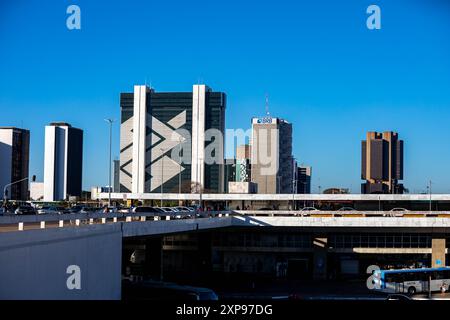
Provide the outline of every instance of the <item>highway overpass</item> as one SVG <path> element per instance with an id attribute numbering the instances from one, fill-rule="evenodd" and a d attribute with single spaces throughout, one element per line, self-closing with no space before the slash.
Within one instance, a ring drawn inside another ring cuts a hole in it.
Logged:
<path id="1" fill-rule="evenodd" d="M 151 214 L 133 214 L 103 213 L 29 216 L 0 216 L 0 299 L 121 299 L 121 281 L 124 246 L 132 246 L 138 243 L 158 250 L 149 252 L 150 259 L 156 257 L 159 251 L 175 249 L 167 241 L 170 237 L 184 234 L 203 239 L 207 251 L 216 250 L 228 255 L 233 252 L 239 255 L 251 252 L 266 257 L 282 253 L 293 255 L 303 253 L 311 255 L 312 263 L 322 262 L 314 267 L 314 278 L 326 277 L 326 271 L 319 268 L 326 268 L 327 254 L 355 253 L 376 254 L 415 254 L 430 255 L 430 265 L 445 265 L 448 245 L 447 241 L 450 230 L 449 212 L 411 212 L 401 217 L 391 217 L 392 212 L 377 212 L 374 217 L 374 212 L 315 212 L 301 217 L 301 212 L 283 211 L 228 211 L 224 212 L 214 212 L 212 218 L 180 219 L 175 220 L 170 217 L 155 217 Z M 409 241 L 403 236 L 399 245 L 388 239 L 407 234 Z M 285 235 L 292 235 L 295 242 L 286 242 Z M 422 245 L 410 235 L 418 235 L 417 239 L 424 239 Z M 253 240 L 255 232 L 259 234 L 258 238 L 271 240 Z M 371 237 L 378 237 L 375 243 L 370 245 Z M 244 236 L 244 242 L 232 240 Z M 353 237 L 349 245 L 346 241 L 348 236 Z M 303 244 L 296 245 L 300 236 Z M 369 244 L 364 243 L 367 234 Z M 183 251 L 183 243 L 177 248 Z"/>

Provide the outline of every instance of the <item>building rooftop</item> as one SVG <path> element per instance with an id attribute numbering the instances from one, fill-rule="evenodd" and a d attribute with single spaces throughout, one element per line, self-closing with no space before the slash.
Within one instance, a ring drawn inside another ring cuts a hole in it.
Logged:
<path id="1" fill-rule="evenodd" d="M 71 125 L 69 123 L 65 122 L 53 122 L 48 125 L 50 126 L 64 126 L 71 127 Z"/>
<path id="2" fill-rule="evenodd" d="M 28 131 L 30 130 L 26 129 L 10 126 L 0 126 L 0 130 L 13 130 L 24 131 Z"/>

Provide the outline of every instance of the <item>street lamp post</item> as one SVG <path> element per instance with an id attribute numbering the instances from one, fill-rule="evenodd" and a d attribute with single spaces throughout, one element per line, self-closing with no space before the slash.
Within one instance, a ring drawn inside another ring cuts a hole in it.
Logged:
<path id="1" fill-rule="evenodd" d="M 299 182 L 302 186 L 303 185 L 301 192 L 298 193 L 303 194 L 304 194 L 308 193 L 306 191 L 306 187 L 307 183 L 303 181 L 298 181 L 297 179 L 297 186 Z M 306 200 L 303 200 L 303 207 L 306 207 Z"/>
<path id="2" fill-rule="evenodd" d="M 432 182 L 430 179 L 429 184 L 429 210 L 431 213 L 432 209 Z"/>
<path id="3" fill-rule="evenodd" d="M 7 188 L 19 183 L 20 183 L 29 179 L 29 177 L 28 177 L 21 179 L 5 185 L 3 191 L 3 196 L 4 206 L 4 210 L 6 213 L 7 195 Z M 32 177 L 32 181 L 34 182 L 36 178 L 36 177 L 34 174 Z"/>
<path id="4" fill-rule="evenodd" d="M 116 120 L 112 119 L 103 119 L 108 123 L 109 123 L 109 166 L 109 171 L 108 178 L 109 176 L 108 197 L 108 208 L 111 207 L 111 195 L 112 181 L 111 174 L 112 168 L 111 170 L 112 162 L 112 128 L 113 122 Z"/>
<path id="5" fill-rule="evenodd" d="M 292 165 L 293 167 L 292 175 L 293 173 L 292 180 L 292 210 L 295 210 L 295 195 L 296 177 L 295 162 L 296 158 L 293 157 Z"/>
<path id="6" fill-rule="evenodd" d="M 179 187 L 178 185 L 179 199 L 179 205 L 182 205 L 181 200 L 181 162 L 180 149 L 179 154 L 179 161 L 180 159 L 179 168 L 179 177 L 178 181 Z M 180 148 L 181 148 L 182 139 L 181 135 L 179 138 Z"/>
<path id="7" fill-rule="evenodd" d="M 165 149 L 161 148 L 160 149 L 162 153 L 161 164 L 161 194 L 160 207 L 163 207 L 163 186 L 164 182 L 163 178 L 164 164 L 164 150 Z"/>
<path id="8" fill-rule="evenodd" d="M 199 177 L 198 181 L 199 187 L 199 204 L 203 211 L 202 198 L 202 185 L 203 179 L 202 179 L 203 174 L 202 169 L 202 163 L 203 159 L 201 157 L 199 160 L 199 168 L 198 173 Z"/>

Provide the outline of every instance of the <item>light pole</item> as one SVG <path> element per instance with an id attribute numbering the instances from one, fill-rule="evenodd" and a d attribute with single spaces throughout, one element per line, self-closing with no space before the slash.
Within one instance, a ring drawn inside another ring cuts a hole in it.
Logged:
<path id="1" fill-rule="evenodd" d="M 294 156 L 293 159 L 292 164 L 293 168 L 292 175 L 293 173 L 292 180 L 292 210 L 295 210 L 295 196 L 296 176 L 296 172 L 295 167 L 296 169 L 295 162 L 296 158 Z"/>
<path id="2" fill-rule="evenodd" d="M 7 194 L 7 188 L 19 183 L 20 183 L 29 179 L 29 177 L 27 177 L 22 179 L 21 179 L 5 185 L 3 191 L 4 208 L 5 213 L 6 212 Z M 36 177 L 34 174 L 32 177 L 32 181 L 34 182 L 36 178 Z"/>
<path id="3" fill-rule="evenodd" d="M 307 182 L 302 181 L 298 181 L 297 179 L 297 185 L 299 182 L 302 186 L 303 185 L 302 189 L 300 193 L 301 194 L 307 194 L 306 189 Z M 306 207 L 306 201 L 304 198 L 303 203 L 303 207 Z"/>
<path id="4" fill-rule="evenodd" d="M 108 173 L 109 180 L 109 184 L 108 189 L 109 193 L 108 198 L 108 208 L 111 207 L 111 191 L 112 185 L 111 180 L 112 182 L 111 174 L 112 168 L 111 170 L 112 160 L 112 128 L 113 122 L 116 120 L 112 119 L 103 119 L 108 123 L 109 123 L 109 166 L 109 175 Z"/>
<path id="5" fill-rule="evenodd" d="M 202 163 L 203 159 L 201 158 L 199 158 L 199 168 L 198 172 L 199 180 L 198 178 L 199 192 L 199 203 L 200 207 L 202 210 L 203 212 L 202 199 L 202 179 L 203 181 Z"/>
<path id="6" fill-rule="evenodd" d="M 432 182 L 430 179 L 429 184 L 429 210 L 431 214 L 432 208 Z"/>
<path id="7" fill-rule="evenodd" d="M 179 154 L 179 177 L 178 181 L 179 187 L 178 185 L 179 199 L 179 205 L 182 205 L 180 198 L 181 200 L 181 161 L 182 163 L 180 153 L 181 149 L 182 137 L 181 135 L 179 138 L 179 144 L 180 148 L 179 152 L 178 156 Z"/>
<path id="8" fill-rule="evenodd" d="M 164 162 L 164 150 L 165 149 L 161 148 L 160 149 L 162 153 L 161 164 L 161 194 L 160 207 L 163 207 L 163 182 L 164 184 L 163 178 Z"/>

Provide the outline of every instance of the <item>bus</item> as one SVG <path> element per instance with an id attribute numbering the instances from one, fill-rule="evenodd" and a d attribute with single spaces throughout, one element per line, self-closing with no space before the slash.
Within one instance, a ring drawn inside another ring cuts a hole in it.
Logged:
<path id="1" fill-rule="evenodd" d="M 437 291 L 446 292 L 450 287 L 450 267 L 442 267 L 440 268 L 430 268 L 408 269 L 384 270 L 375 270 L 374 275 L 375 279 L 379 280 L 375 288 L 378 291 L 389 293 L 407 293 L 411 295 L 422 292 L 429 292 L 431 287 L 431 291 Z"/>

